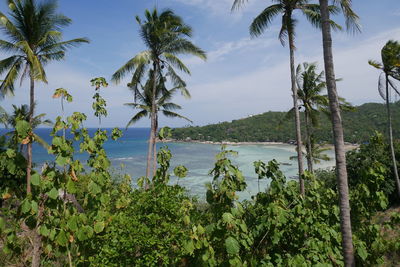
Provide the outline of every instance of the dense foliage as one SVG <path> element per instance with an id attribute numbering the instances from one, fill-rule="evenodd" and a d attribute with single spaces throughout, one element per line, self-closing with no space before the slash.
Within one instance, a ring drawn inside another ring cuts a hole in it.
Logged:
<path id="1" fill-rule="evenodd" d="M 61 32 L 54 31 L 71 23 L 69 19 L 56 13 L 56 2 L 50 1 L 39 4 L 33 0 L 14 1 L 8 0 L 12 21 L 2 16 L 0 23 L 13 42 L 1 41 L 1 48 L 18 54 L 0 62 L 0 72 L 9 71 L 0 87 L 0 92 L 11 91 L 22 65 L 27 64 L 24 73 L 30 75 L 31 106 L 16 107 L 13 116 L 1 111 L 0 122 L 13 129 L 0 139 L 0 266 L 285 266 L 349 266 L 348 254 L 346 238 L 350 243 L 358 266 L 378 266 L 397 263 L 400 256 L 400 212 L 391 212 L 396 201 L 393 194 L 394 190 L 387 145 L 381 134 L 376 134 L 368 141 L 374 129 L 383 130 L 385 123 L 382 104 L 365 104 L 352 113 L 344 113 L 345 133 L 351 142 L 369 142 L 358 149 L 347 154 L 350 185 L 345 197 L 350 197 L 352 234 L 349 240 L 343 229 L 343 194 L 340 175 L 329 171 L 312 172 L 299 170 L 300 182 L 286 179 L 275 159 L 267 163 L 258 161 L 253 164 L 259 180 L 268 178 L 270 185 L 249 200 L 240 201 L 237 193 L 246 190 L 246 181 L 238 166 L 233 165 L 230 156 L 237 152 L 222 148 L 212 169 L 204 203 L 192 197 L 179 184 L 171 185 L 170 176 L 183 180 L 189 171 L 182 165 L 170 171 L 171 151 L 165 146 L 157 152 L 154 141 L 171 137 L 169 127 L 158 131 L 154 101 L 157 85 L 164 86 L 166 74 L 176 87 L 159 96 L 166 101 L 171 90 L 186 91 L 186 86 L 171 66 L 190 73 L 176 55 L 190 53 L 205 59 L 205 53 L 181 36 L 191 37 L 191 29 L 169 10 L 158 15 L 157 10 L 145 12 L 147 23 L 137 19 L 141 27 L 141 35 L 151 51 L 144 51 L 129 61 L 113 77 L 119 81 L 125 73 L 133 71 L 133 78 L 129 85 L 137 95 L 142 77 L 149 77 L 149 84 L 141 89 L 146 93 L 153 93 L 146 109 L 151 109 L 152 121 L 149 155 L 157 160 L 155 174 L 139 178 L 135 187 L 129 175 L 111 173 L 111 164 L 103 145 L 108 139 L 117 140 L 123 133 L 117 128 L 108 131 L 101 128 L 101 118 L 108 116 L 106 100 L 101 96 L 101 88 L 107 87 L 107 81 L 102 77 L 92 79 L 91 83 L 95 88 L 92 107 L 95 115 L 99 120 L 99 127 L 93 135 L 83 125 L 87 117 L 84 113 L 74 112 L 67 117 L 64 113 L 64 101 L 71 102 L 73 98 L 64 87 L 56 90 L 52 98 L 60 98 L 62 114 L 55 119 L 51 134 L 51 144 L 44 144 L 35 133 L 35 127 L 45 122 L 42 114 L 35 116 L 34 101 L 34 80 L 46 81 L 42 63 L 55 59 L 61 59 L 69 46 L 88 41 L 84 38 L 63 42 Z M 175 138 L 220 141 L 287 141 L 294 138 L 293 124 L 284 120 L 284 113 L 270 112 L 246 119 L 203 127 L 174 130 Z M 39 168 L 32 165 L 32 146 L 34 142 L 41 143 L 54 158 Z M 331 141 L 330 124 L 321 113 L 321 128 L 315 131 L 315 137 L 322 141 Z M 315 5 L 308 5 L 307 17 L 319 25 L 319 15 Z M 287 18 L 298 4 L 306 1 L 293 1 L 283 9 Z M 291 36 L 290 29 L 293 25 L 286 23 L 280 34 Z M 392 105 L 397 114 L 399 102 Z M 78 160 L 80 154 L 85 154 L 85 160 Z M 168 102 L 169 110 L 177 106 Z M 154 68 L 146 76 L 145 69 Z M 396 57 L 396 72 L 399 65 Z"/>
<path id="2" fill-rule="evenodd" d="M 71 266 L 194 266 L 305 266 L 320 264 L 343 266 L 337 190 L 328 173 L 316 176 L 306 173 L 306 196 L 298 195 L 298 181 L 287 181 L 275 160 L 265 163 L 260 161 L 255 164 L 259 179 L 271 179 L 269 188 L 253 197 L 250 201 L 239 202 L 237 193 L 246 189 L 246 182 L 239 168 L 233 165 L 229 157 L 234 151 L 223 150 L 217 155 L 215 165 L 210 172 L 212 176 L 211 183 L 207 185 L 206 203 L 201 203 L 187 196 L 185 189 L 175 185 L 168 185 L 170 174 L 184 179 L 187 171 L 183 166 L 176 167 L 172 174 L 169 168 L 172 156 L 167 147 L 162 148 L 157 155 L 159 168 L 146 191 L 140 178 L 138 188 L 131 187 L 130 176 L 122 175 L 113 178 L 108 170 L 109 163 L 102 145 L 107 138 L 106 133 L 100 129 L 92 138 L 88 136 L 85 128 L 79 126 L 84 118 L 83 114 L 75 113 L 64 121 L 57 119 L 51 150 L 56 157 L 56 167 L 50 164 L 32 176 L 32 182 L 34 195 L 26 197 L 16 191 L 24 185 L 1 183 L 2 200 L 0 226 L 3 251 L 0 256 L 5 265 L 17 263 L 28 264 L 30 260 L 28 256 L 32 249 L 28 240 L 38 235 L 39 239 L 42 265 Z M 375 218 L 378 212 L 386 210 L 388 206 L 387 193 L 387 169 L 377 158 L 366 161 L 369 149 L 379 150 L 384 154 L 386 145 L 379 135 L 372 138 L 371 144 L 348 156 L 350 166 L 364 166 L 361 171 L 357 170 L 357 180 L 351 180 L 352 218 L 357 262 L 361 265 L 378 265 L 384 262 L 386 254 L 400 255 L 400 238 L 397 228 L 400 216 L 388 213 L 379 223 Z M 8 157 L 7 165 L 0 170 L 8 176 L 1 181 L 12 181 L 24 175 L 24 165 L 14 165 L 21 160 L 18 152 L 9 148 L 0 152 L 1 157 Z M 81 152 L 89 152 L 88 168 L 82 169 L 82 163 L 73 159 L 73 144 L 79 140 Z M 68 126 L 72 128 L 75 138 L 70 140 L 56 134 L 58 130 Z M 115 140 L 120 134 L 116 129 L 109 136 Z M 389 230 L 392 234 L 390 239 L 384 236 Z"/>
<path id="3" fill-rule="evenodd" d="M 265 142 L 269 141 L 284 142 L 295 140 L 294 129 L 294 121 L 284 119 L 287 112 L 274 112 L 270 111 L 265 113 L 237 120 L 204 126 L 198 126 L 173 129 L 173 138 L 180 140 L 191 140 L 212 141 L 219 142 L 223 141 L 246 142 Z M 386 119 L 386 112 L 383 104 L 373 103 L 367 103 L 357 107 L 354 111 L 346 111 L 342 113 L 344 129 L 345 142 L 358 143 L 367 142 L 374 131 L 386 132 L 387 128 Z M 324 114 L 320 114 L 320 125 L 314 131 L 315 139 L 319 141 L 324 141 L 332 143 L 332 127 L 328 117 Z M 400 102 L 392 103 L 393 121 L 393 125 L 400 125 Z M 395 138 L 400 138 L 400 133 L 396 127 L 393 129 Z"/>

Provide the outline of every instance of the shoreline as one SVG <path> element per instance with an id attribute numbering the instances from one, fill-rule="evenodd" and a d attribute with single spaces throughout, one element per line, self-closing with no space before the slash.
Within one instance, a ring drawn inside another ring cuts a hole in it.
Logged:
<path id="1" fill-rule="evenodd" d="M 266 145 L 264 146 L 273 145 L 284 145 L 295 146 L 295 144 L 294 143 L 276 142 L 242 142 L 224 141 L 218 142 L 212 141 L 190 140 L 169 139 L 166 139 L 162 140 L 157 140 L 157 142 L 164 143 L 196 143 L 201 144 L 222 145 L 229 145 L 233 146 L 244 145 Z M 345 147 L 345 152 L 359 148 L 360 144 L 350 144 L 348 143 L 344 145 Z M 323 146 L 332 150 L 334 150 L 334 145 L 332 144 L 327 144 Z"/>

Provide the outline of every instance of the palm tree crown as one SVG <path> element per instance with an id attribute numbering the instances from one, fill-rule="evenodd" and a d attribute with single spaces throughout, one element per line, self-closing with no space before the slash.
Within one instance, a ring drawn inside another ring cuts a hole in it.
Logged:
<path id="1" fill-rule="evenodd" d="M 191 120 L 173 111 L 181 109 L 181 106 L 171 102 L 173 95 L 180 89 L 176 87 L 170 90 L 166 89 L 164 83 L 160 83 L 157 87 L 156 96 L 156 112 L 162 112 L 163 116 L 174 118 L 181 118 L 191 122 Z M 135 109 L 141 110 L 133 116 L 127 124 L 126 127 L 128 127 L 132 125 L 141 119 L 145 117 L 150 117 L 151 115 L 152 97 L 150 88 L 152 88 L 152 81 L 150 78 L 146 83 L 144 87 L 141 91 L 137 93 L 136 98 L 137 101 L 133 103 L 126 103 L 125 105 L 129 106 Z"/>
<path id="2" fill-rule="evenodd" d="M 182 92 L 185 96 L 190 96 L 186 88 L 186 84 L 175 71 L 176 68 L 185 73 L 190 74 L 190 70 L 185 65 L 177 56 L 180 54 L 190 54 L 198 57 L 202 59 L 206 59 L 205 52 L 190 42 L 187 38 L 192 36 L 192 28 L 184 23 L 180 17 L 176 15 L 170 10 L 166 10 L 159 14 L 156 8 L 151 12 L 146 9 L 145 14 L 146 21 L 142 21 L 139 17 L 135 17 L 140 26 L 140 35 L 147 48 L 128 61 L 128 62 L 115 72 L 112 78 L 117 84 L 128 73 L 134 71 L 130 83 L 130 88 L 134 91 L 135 95 L 140 89 L 140 84 L 150 68 L 158 67 L 153 74 L 160 77 L 162 72 L 166 70 L 166 77 L 169 77 L 174 86 L 181 88 Z"/>
<path id="3" fill-rule="evenodd" d="M 0 92 L 4 97 L 4 94 L 13 92 L 15 81 L 19 78 L 23 79 L 29 74 L 34 80 L 47 81 L 44 65 L 53 60 L 60 60 L 64 58 L 66 50 L 70 47 L 89 42 L 86 38 L 79 38 L 67 41 L 62 41 L 62 35 L 60 30 L 72 22 L 69 18 L 61 14 L 56 13 L 57 5 L 57 1 L 46 1 L 39 3 L 33 0 L 22 0 L 20 1 L 8 0 L 9 7 L 10 11 L 8 17 L 4 14 L 0 12 L 0 28 L 7 40 L 0 40 L 0 49 L 11 55 L 0 61 L 0 74 L 7 72 L 6 76 L 0 86 Z"/>
<path id="4" fill-rule="evenodd" d="M 294 34 L 296 25 L 298 21 L 292 16 L 293 12 L 297 10 L 301 11 L 306 18 L 314 27 L 321 28 L 321 16 L 319 12 L 319 5 L 310 3 L 310 0 L 272 0 L 273 4 L 264 9 L 253 21 L 250 26 L 250 34 L 255 37 L 260 36 L 265 30 L 271 26 L 272 20 L 280 14 L 282 17 L 282 22 L 278 37 L 283 46 L 290 33 Z M 232 10 L 240 8 L 247 0 L 235 0 L 232 7 Z M 335 6 L 330 6 L 329 8 L 331 13 L 335 14 L 339 12 L 339 9 Z M 342 29 L 339 25 L 332 21 L 331 24 L 334 29 Z"/>

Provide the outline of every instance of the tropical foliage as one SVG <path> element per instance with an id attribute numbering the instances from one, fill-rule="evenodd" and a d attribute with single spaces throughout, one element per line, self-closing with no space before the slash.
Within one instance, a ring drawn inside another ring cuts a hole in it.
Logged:
<path id="1" fill-rule="evenodd" d="M 174 138 L 206 141 L 290 141 L 298 144 L 299 181 L 286 179 L 276 160 L 253 162 L 258 180 L 268 179 L 270 185 L 245 201 L 238 196 L 247 189 L 246 178 L 230 158 L 237 153 L 222 146 L 209 173 L 210 177 L 205 196 L 192 197 L 182 186 L 170 184 L 171 175 L 183 180 L 190 171 L 182 165 L 170 170 L 172 154 L 166 145 L 156 152 L 156 139 L 167 140 L 171 138 L 171 130 L 167 127 L 160 129 L 157 136 L 159 114 L 187 119 L 174 111 L 182 107 L 170 101 L 176 92 L 189 96 L 186 84 L 176 71 L 190 74 L 189 70 L 177 56 L 190 54 L 205 60 L 205 53 L 191 42 L 192 29 L 172 11 L 146 10 L 144 20 L 137 16 L 141 37 L 147 49 L 134 57 L 113 74 L 113 81 L 120 82 L 127 73 L 133 75 L 127 86 L 133 91 L 134 102 L 126 104 L 138 110 L 127 126 L 148 115 L 151 120 L 146 176 L 137 179 L 137 185 L 133 185 L 130 175 L 111 173 L 112 164 L 103 145 L 109 140 L 117 141 L 123 133 L 118 127 L 109 131 L 101 128 L 101 118 L 108 115 L 106 100 L 100 94 L 100 89 L 109 86 L 104 76 L 89 81 L 95 89 L 92 106 L 94 114 L 99 120 L 99 126 L 93 135 L 84 126 L 87 116 L 80 112 L 65 114 L 64 101 L 72 102 L 73 96 L 64 88 L 56 89 L 52 98 L 60 98 L 61 112 L 54 124 L 44 119 L 45 114 L 34 115 L 35 81 L 47 82 L 44 66 L 52 60 L 61 60 L 69 47 L 88 42 L 84 37 L 63 42 L 61 29 L 70 23 L 70 19 L 56 12 L 56 1 L 7 0 L 9 15 L 0 14 L 0 27 L 8 41 L 0 39 L 0 49 L 12 55 L 0 61 L 0 74 L 6 74 L 0 86 L 2 98 L 14 91 L 15 81 L 30 77 L 30 105 L 14 106 L 12 115 L 0 108 L 0 120 L 9 130 L 0 140 L 0 266 L 303 266 L 380 266 L 398 264 L 400 257 L 400 215 L 394 185 L 399 180 L 391 178 L 398 172 L 396 157 L 400 152 L 400 144 L 392 137 L 400 135 L 397 128 L 392 130 L 391 117 L 396 122 L 400 103 L 390 103 L 389 89 L 397 90 L 394 79 L 400 80 L 400 44 L 390 40 L 382 50 L 382 63 L 370 61 L 371 65 L 381 70 L 379 90 L 387 106 L 371 103 L 360 106 L 353 113 L 346 110 L 337 93 L 332 53 L 331 29 L 340 28 L 329 17 L 342 10 L 349 30 L 359 30 L 358 17 L 353 11 L 351 0 L 332 1 L 320 0 L 320 6 L 305 0 L 276 0 L 253 21 L 250 30 L 255 37 L 271 26 L 273 17 L 282 16 L 279 40 L 289 42 L 291 76 L 295 121 L 281 123 L 285 113 L 270 112 L 229 123 L 173 130 Z M 314 26 L 322 29 L 325 67 L 325 74 L 316 72 L 316 65 L 306 64 L 295 73 L 294 64 L 295 11 L 301 11 Z M 325 158 L 323 145 L 315 140 L 333 142 L 335 146 L 336 169 L 312 172 L 312 162 Z M 34 141 L 44 144 L 52 158 L 40 168 L 32 168 L 32 145 Z M 306 141 L 310 170 L 302 172 L 301 119 L 305 120 Z M 33 130 L 43 124 L 52 124 L 51 144 L 45 144 Z M 351 142 L 367 142 L 345 156 L 343 131 Z M 389 132 L 388 143 L 376 129 L 384 129 L 387 115 Z M 233 8 L 241 6 L 246 0 L 235 0 Z M 149 175 L 152 157 L 154 171 Z M 329 96 L 321 94 L 326 86 Z M 331 127 L 326 113 L 330 115 Z"/>
<path id="2" fill-rule="evenodd" d="M 225 141 L 238 142 L 282 142 L 286 143 L 295 140 L 294 130 L 294 123 L 285 119 L 286 112 L 274 112 L 270 111 L 262 114 L 250 116 L 246 118 L 225 122 L 203 126 L 191 126 L 180 128 L 174 128 L 172 131 L 172 138 L 183 141 L 188 140 L 210 141 L 219 142 Z M 385 105 L 377 103 L 368 103 L 354 107 L 354 111 L 343 111 L 342 116 L 344 128 L 344 137 L 346 142 L 360 144 L 369 141 L 369 137 L 374 134 L 375 130 L 382 132 L 386 132 L 387 126 L 386 119 L 387 117 Z M 333 138 L 332 131 L 329 119 L 325 114 L 319 114 L 317 117 L 319 124 L 313 131 L 314 137 L 317 142 L 325 142 L 332 143 Z M 390 104 L 393 116 L 393 125 L 400 125 L 400 102 Z M 395 127 L 393 133 L 395 138 L 400 138 L 400 130 Z M 303 122 L 304 120 L 304 112 L 301 112 Z"/>
<path id="3" fill-rule="evenodd" d="M 32 126 L 34 114 L 35 98 L 35 81 L 39 81 L 47 83 L 46 73 L 44 68 L 46 64 L 52 61 L 62 60 L 67 49 L 89 41 L 85 38 L 79 38 L 66 41 L 63 41 L 61 29 L 69 25 L 71 21 L 69 18 L 61 14 L 57 13 L 57 2 L 51 0 L 39 3 L 33 0 L 7 0 L 9 11 L 8 17 L 0 11 L 0 28 L 7 39 L 0 39 L 0 50 L 11 56 L 0 61 L 0 75 L 6 73 L 5 77 L 2 81 L 0 87 L 0 96 L 13 93 L 15 84 L 19 78 L 21 84 L 25 78 L 29 77 L 30 83 L 30 89 L 29 122 Z M 32 165 L 32 147 L 31 140 L 28 139 L 27 146 L 27 193 L 31 193 L 30 186 L 30 180 Z"/>
<path id="4" fill-rule="evenodd" d="M 400 180 L 397 168 L 397 163 L 394 149 L 393 140 L 392 120 L 392 116 L 390 107 L 391 97 L 391 89 L 396 93 L 394 94 L 400 95 L 400 93 L 397 89 L 393 80 L 395 78 L 400 80 L 399 74 L 400 58 L 400 43 L 390 40 L 392 41 L 388 41 L 381 51 L 382 63 L 380 63 L 370 60 L 369 64 L 382 71 L 381 75 L 379 76 L 379 80 L 378 89 L 381 96 L 386 102 L 387 116 L 388 131 L 390 148 L 392 160 L 394 177 L 396 184 L 397 192 L 400 200 Z"/>

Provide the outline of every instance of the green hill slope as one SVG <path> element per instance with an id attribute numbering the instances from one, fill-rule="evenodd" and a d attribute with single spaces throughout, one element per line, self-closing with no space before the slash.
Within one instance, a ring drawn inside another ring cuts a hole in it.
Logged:
<path id="1" fill-rule="evenodd" d="M 191 140 L 212 141 L 218 142 L 223 141 L 246 142 L 265 142 L 269 141 L 282 142 L 287 142 L 295 139 L 293 120 L 284 120 L 285 112 L 270 112 L 272 111 L 246 118 L 211 125 L 180 128 L 173 129 L 172 133 L 173 139 L 184 140 L 190 138 Z M 342 114 L 344 126 L 345 142 L 360 143 L 368 141 L 369 137 L 375 130 L 386 133 L 386 110 L 384 104 L 374 103 L 367 103 L 356 107 L 356 111 L 350 112 L 345 112 Z M 315 131 L 316 140 L 332 142 L 332 134 L 330 121 L 325 115 L 321 115 L 319 128 Z M 394 136 L 400 138 L 400 102 L 392 103 Z"/>

